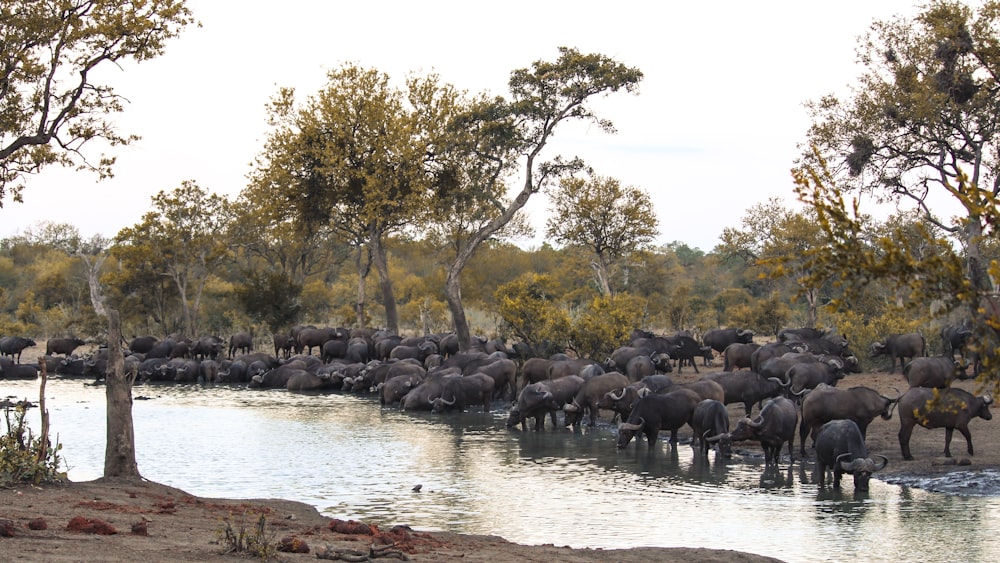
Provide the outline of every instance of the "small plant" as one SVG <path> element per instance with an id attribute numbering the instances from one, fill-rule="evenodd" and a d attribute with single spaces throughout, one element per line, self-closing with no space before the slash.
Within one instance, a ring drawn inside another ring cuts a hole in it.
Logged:
<path id="1" fill-rule="evenodd" d="M 224 548 L 224 553 L 248 554 L 266 561 L 277 554 L 277 545 L 274 532 L 268 533 L 265 514 L 259 514 L 256 523 L 252 527 L 248 527 L 248 517 L 253 518 L 254 512 L 246 509 L 240 517 L 238 522 L 234 523 L 231 517 L 225 518 L 223 526 L 216 530 L 216 535 Z"/>
<path id="2" fill-rule="evenodd" d="M 53 446 L 48 439 L 46 428 L 41 436 L 35 437 L 25 420 L 29 402 L 21 401 L 12 404 L 5 400 L 4 407 L 4 416 L 6 423 L 6 432 L 0 436 L 0 485 L 4 486 L 19 483 L 28 483 L 57 482 L 66 480 L 66 473 L 60 470 L 61 459 L 58 454 L 62 446 L 58 442 Z"/>

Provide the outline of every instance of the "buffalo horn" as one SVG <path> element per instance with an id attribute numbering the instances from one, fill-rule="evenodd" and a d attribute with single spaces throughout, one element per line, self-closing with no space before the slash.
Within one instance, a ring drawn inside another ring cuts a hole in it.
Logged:
<path id="1" fill-rule="evenodd" d="M 844 471 L 848 472 L 852 472 L 851 453 L 844 453 L 837 456 L 835 463 L 841 467 Z M 843 461 L 843 457 L 847 459 L 847 461 Z"/>
<path id="2" fill-rule="evenodd" d="M 726 433 L 722 433 L 712 436 L 706 436 L 705 439 L 706 442 L 713 443 L 719 441 L 726 436 Z M 707 430 L 705 434 L 709 433 L 707 432 Z"/>
<path id="3" fill-rule="evenodd" d="M 612 400 L 617 401 L 618 401 L 624 398 L 626 390 L 625 388 L 622 388 L 617 396 L 614 391 L 609 392 L 609 394 Z"/>
<path id="4" fill-rule="evenodd" d="M 626 422 L 621 424 L 619 428 L 622 430 L 637 431 L 642 429 L 644 423 L 644 419 L 640 417 L 638 424 L 631 424 Z"/>
<path id="5" fill-rule="evenodd" d="M 769 377 L 768 380 L 774 382 L 778 384 L 782 387 L 787 389 L 791 382 L 790 381 L 784 382 L 780 379 L 776 377 Z"/>
<path id="6" fill-rule="evenodd" d="M 748 419 L 749 421 L 749 425 L 753 428 L 758 428 L 762 426 L 764 421 L 763 417 L 759 416 L 753 419 Z"/>
<path id="7" fill-rule="evenodd" d="M 888 464 L 888 460 L 886 456 L 876 454 L 874 457 L 881 459 L 881 463 L 876 463 L 875 467 L 875 471 L 879 471 L 885 468 Z"/>
<path id="8" fill-rule="evenodd" d="M 988 392 L 983 395 L 983 403 L 987 405 L 992 404 L 993 400 L 992 393 Z"/>
<path id="9" fill-rule="evenodd" d="M 638 397 L 641 398 L 646 396 L 652 393 L 652 389 L 648 388 L 649 387 L 645 387 L 643 388 L 638 390 L 637 393 Z"/>
<path id="10" fill-rule="evenodd" d="M 446 405 L 450 406 L 455 404 L 457 400 L 453 395 L 453 399 L 450 402 L 446 400 L 442 396 L 438 398 Z"/>
<path id="11" fill-rule="evenodd" d="M 580 408 L 578 404 L 574 401 L 571 403 L 566 404 L 563 408 L 564 411 L 569 412 L 576 412 L 580 410 Z"/>

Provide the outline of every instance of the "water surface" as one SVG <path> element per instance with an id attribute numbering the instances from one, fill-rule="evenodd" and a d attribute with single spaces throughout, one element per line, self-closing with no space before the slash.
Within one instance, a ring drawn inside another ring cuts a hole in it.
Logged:
<path id="1" fill-rule="evenodd" d="M 856 497 L 849 479 L 842 491 L 821 490 L 810 482 L 811 465 L 796 464 L 765 472 L 760 458 L 738 456 L 726 461 L 698 458 L 686 444 L 673 449 L 661 442 L 651 449 L 643 442 L 618 451 L 614 426 L 537 433 L 505 429 L 506 411 L 437 415 L 382 408 L 374 398 L 337 394 L 310 395 L 227 387 L 137 386 L 133 391 L 137 462 L 142 476 L 200 496 L 235 498 L 286 498 L 312 504 L 327 516 L 387 525 L 404 523 L 416 529 L 499 535 L 514 542 L 600 548 L 661 547 L 708 547 L 752 552 L 791 561 L 867 560 L 888 561 L 1000 560 L 1000 510 L 993 496 L 932 492 L 933 482 L 918 488 L 873 480 L 869 494 Z M 58 436 L 71 480 L 88 480 L 101 476 L 105 439 L 105 389 L 74 380 L 50 380 L 46 393 L 53 435 Z M 1 382 L 0 395 L 37 399 L 37 382 Z"/>

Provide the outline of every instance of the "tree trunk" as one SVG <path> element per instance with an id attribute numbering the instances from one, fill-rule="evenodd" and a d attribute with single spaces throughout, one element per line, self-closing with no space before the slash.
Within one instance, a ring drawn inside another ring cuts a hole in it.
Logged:
<path id="1" fill-rule="evenodd" d="M 106 379 L 107 417 L 107 435 L 105 456 L 104 479 L 113 478 L 132 480 L 141 479 L 136 461 L 131 389 L 134 377 L 125 373 L 123 356 L 120 344 L 121 332 L 119 315 L 116 309 L 107 308 L 109 326 L 108 339 L 109 358 Z"/>
<path id="2" fill-rule="evenodd" d="M 366 279 L 370 269 L 371 263 L 370 259 L 366 264 L 363 259 L 364 246 L 359 246 L 356 263 L 359 279 L 357 293 L 357 300 L 355 305 L 356 321 L 357 328 L 366 328 L 365 310 L 366 302 Z"/>
<path id="3" fill-rule="evenodd" d="M 816 327 L 818 320 L 817 302 L 818 300 L 818 291 L 814 289 L 806 289 L 805 294 L 808 305 L 807 312 L 808 310 L 807 327 Z"/>
<path id="4" fill-rule="evenodd" d="M 389 274 L 387 258 L 385 249 L 379 236 L 372 236 L 370 243 L 372 246 L 372 260 L 379 274 L 381 292 L 382 292 L 386 321 L 386 330 L 393 334 L 399 334 L 398 313 L 391 280 Z"/>
<path id="5" fill-rule="evenodd" d="M 460 263 L 456 262 L 448 271 L 446 282 L 446 298 L 453 321 L 454 326 L 459 343 L 460 350 L 467 351 L 471 346 L 471 335 L 464 309 L 461 292 L 461 272 L 465 262 Z"/>
<path id="6" fill-rule="evenodd" d="M 600 253 L 597 254 L 597 260 L 591 263 L 599 289 L 602 295 L 608 297 L 612 296 L 608 276 L 606 258 Z"/>

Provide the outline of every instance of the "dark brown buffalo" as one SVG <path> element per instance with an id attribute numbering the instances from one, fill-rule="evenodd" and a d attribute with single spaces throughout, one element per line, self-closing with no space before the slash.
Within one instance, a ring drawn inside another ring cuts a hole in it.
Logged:
<path id="1" fill-rule="evenodd" d="M 889 420 L 897 400 L 887 397 L 868 387 L 858 386 L 847 389 L 839 389 L 825 385 L 821 385 L 808 393 L 802 401 L 802 418 L 799 431 L 800 437 L 800 454 L 805 455 L 805 438 L 815 429 L 832 420 L 841 419 L 853 420 L 858 426 L 863 436 L 866 436 L 867 427 L 875 417 L 881 416 L 885 420 Z"/>
<path id="2" fill-rule="evenodd" d="M 781 383 L 774 380 L 768 380 L 753 372 L 717 372 L 705 375 L 705 378 L 713 380 L 723 388 L 724 394 L 723 403 L 727 405 L 734 403 L 742 402 L 745 410 L 745 416 L 750 417 L 753 405 L 766 399 L 776 397 L 781 394 L 783 388 Z"/>
<path id="3" fill-rule="evenodd" d="M 0 355 L 4 356 L 8 356 L 17 363 L 19 364 L 21 355 L 23 350 L 35 346 L 36 342 L 29 338 L 14 336 L 0 337 Z"/>
<path id="4" fill-rule="evenodd" d="M 722 354 L 728 346 L 737 343 L 747 344 L 753 342 L 754 332 L 746 329 L 732 328 L 714 329 L 709 330 L 703 335 L 702 340 L 704 345 Z"/>
<path id="5" fill-rule="evenodd" d="M 559 379 L 543 381 L 529 385 L 522 390 L 515 405 L 511 408 L 506 427 L 513 427 L 519 424 L 526 430 L 526 418 L 535 418 L 535 428 L 538 432 L 544 429 L 544 419 L 547 413 L 550 417 L 554 428 L 558 427 L 556 414 L 569 401 L 574 397 L 584 383 L 584 379 L 578 376 L 571 375 Z"/>
<path id="6" fill-rule="evenodd" d="M 965 375 L 960 361 L 956 361 L 953 356 L 916 357 L 904 366 L 902 371 L 910 387 L 944 388 L 949 387 L 954 379 L 963 379 Z"/>
<path id="7" fill-rule="evenodd" d="M 766 465 L 775 465 L 779 463 L 782 447 L 787 441 L 789 451 L 790 461 L 794 462 L 793 446 L 795 429 L 798 419 L 798 415 L 795 404 L 789 399 L 782 397 L 777 397 L 766 404 L 757 417 L 753 419 L 745 418 L 739 421 L 736 426 L 730 433 L 711 437 L 708 441 L 728 441 L 732 442 L 751 440 L 760 442 L 764 452 Z"/>
<path id="8" fill-rule="evenodd" d="M 968 426 L 971 420 L 977 417 L 987 420 L 993 418 L 989 408 L 993 401 L 991 395 L 974 396 L 964 390 L 953 388 L 938 390 L 920 387 L 908 389 L 899 400 L 900 422 L 899 440 L 903 459 L 913 460 L 909 445 L 914 426 L 918 424 L 925 428 L 931 429 L 944 427 L 946 431 L 944 453 L 945 457 L 951 457 L 950 444 L 954 430 L 958 429 L 966 439 L 968 455 L 974 455 L 973 443 Z"/>
<path id="9" fill-rule="evenodd" d="M 871 346 L 871 354 L 873 358 L 882 355 L 890 356 L 890 374 L 894 372 L 897 358 L 902 370 L 907 358 L 911 360 L 918 357 L 926 355 L 926 340 L 920 333 L 906 333 L 904 334 L 893 334 L 878 342 L 874 342 Z"/>
<path id="10" fill-rule="evenodd" d="M 248 332 L 239 332 L 231 336 L 229 340 L 228 353 L 228 357 L 231 359 L 235 357 L 237 350 L 244 354 L 250 353 L 253 347 L 253 340 L 251 336 Z"/>
<path id="11" fill-rule="evenodd" d="M 578 392 L 569 403 L 564 406 L 565 418 L 565 426 L 578 426 L 582 420 L 585 414 L 589 415 L 589 426 L 595 426 L 599 410 L 598 403 L 607 392 L 620 390 L 629 385 L 628 378 L 623 374 L 615 371 L 595 376 L 585 382 Z"/>
<path id="12" fill-rule="evenodd" d="M 713 442 L 708 441 L 710 437 L 723 435 L 729 432 L 729 415 L 725 405 L 721 402 L 713 399 L 705 399 L 696 406 L 690 422 L 693 432 L 692 446 L 700 445 L 699 450 L 702 455 L 706 455 Z M 719 454 L 729 458 L 731 454 L 731 442 L 715 441 L 719 446 Z"/>
<path id="13" fill-rule="evenodd" d="M 824 424 L 817 433 L 816 446 L 816 461 L 814 479 L 822 488 L 825 483 L 825 476 L 827 469 L 832 468 L 834 477 L 832 486 L 839 489 L 842 474 L 852 474 L 856 491 L 868 491 L 871 474 L 884 468 L 888 461 L 885 456 L 877 455 L 882 461 L 876 462 L 869 454 L 865 441 L 857 424 L 850 420 L 834 420 Z"/>
<path id="14" fill-rule="evenodd" d="M 638 432 L 643 433 L 646 437 L 650 447 L 654 446 L 660 430 L 669 430 L 671 434 L 670 441 L 672 445 L 677 443 L 677 432 L 680 427 L 689 423 L 696 407 L 701 400 L 697 394 L 687 389 L 679 389 L 662 395 L 652 394 L 647 395 L 639 400 L 625 423 L 620 424 L 617 448 L 624 448 Z"/>
<path id="15" fill-rule="evenodd" d="M 78 338 L 55 338 L 53 339 L 49 339 L 46 343 L 46 355 L 60 354 L 68 357 L 77 348 L 85 344 L 84 341 Z"/>
<path id="16" fill-rule="evenodd" d="M 752 358 L 753 352 L 760 348 L 760 345 L 753 343 L 735 343 L 730 345 L 722 352 L 724 363 L 723 371 L 729 372 L 738 370 L 742 368 L 752 368 Z"/>

